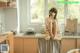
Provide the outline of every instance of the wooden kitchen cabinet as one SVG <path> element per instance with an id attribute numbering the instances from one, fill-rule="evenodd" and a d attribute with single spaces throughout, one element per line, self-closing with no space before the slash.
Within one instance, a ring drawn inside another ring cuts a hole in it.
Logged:
<path id="1" fill-rule="evenodd" d="M 61 40 L 61 42 L 60 53 L 67 53 L 67 51 L 68 51 L 75 48 L 76 46 L 75 41 L 77 40 L 69 38 L 65 38 Z"/>
<path id="2" fill-rule="evenodd" d="M 16 37 L 14 41 L 14 52 L 17 53 L 38 53 L 38 40 L 35 38 L 22 38 Z"/>
<path id="3" fill-rule="evenodd" d="M 7 2 L 9 0 L 0 0 L 0 2 Z"/>
<path id="4" fill-rule="evenodd" d="M 34 38 L 25 38 L 24 41 L 24 53 L 38 53 L 38 47 L 37 49 L 38 45 L 38 40 Z"/>
<path id="5" fill-rule="evenodd" d="M 0 8 L 17 8 L 16 5 L 16 0 L 0 0 Z"/>
<path id="6" fill-rule="evenodd" d="M 80 48 L 80 39 L 77 39 L 77 48 Z"/>
<path id="7" fill-rule="evenodd" d="M 23 38 L 15 38 L 14 41 L 14 53 L 23 53 Z"/>
<path id="8" fill-rule="evenodd" d="M 0 8 L 6 8 L 7 6 L 7 2 L 0 2 Z"/>

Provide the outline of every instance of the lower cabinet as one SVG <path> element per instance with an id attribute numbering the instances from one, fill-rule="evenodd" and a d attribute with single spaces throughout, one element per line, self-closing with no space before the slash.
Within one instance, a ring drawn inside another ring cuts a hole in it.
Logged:
<path id="1" fill-rule="evenodd" d="M 23 39 L 21 38 L 15 38 L 14 41 L 14 53 L 23 53 Z"/>
<path id="2" fill-rule="evenodd" d="M 15 42 L 14 45 L 14 52 L 17 53 L 38 53 L 38 40 L 34 38 L 20 38 L 16 37 L 14 41 Z"/>
<path id="3" fill-rule="evenodd" d="M 1 2 L 0 0 L 0 8 L 4 8 L 8 7 L 7 4 L 7 2 Z"/>
<path id="4" fill-rule="evenodd" d="M 77 48 L 79 48 L 80 50 L 80 39 L 77 39 Z"/>
<path id="5" fill-rule="evenodd" d="M 60 53 L 67 53 L 69 50 L 77 48 L 76 47 L 75 41 L 77 40 L 69 38 L 65 38 L 61 40 L 61 42 Z"/>
<path id="6" fill-rule="evenodd" d="M 38 39 L 34 38 L 24 38 L 20 37 L 22 38 L 18 37 L 15 37 L 14 42 L 14 53 L 38 53 Z M 70 38 L 65 38 L 61 39 L 60 52 L 61 53 L 67 53 L 69 50 L 77 48 L 80 48 L 80 39 Z"/>
<path id="7" fill-rule="evenodd" d="M 32 38 L 24 38 L 24 53 L 38 53 L 38 40 L 34 38 L 30 39 Z"/>

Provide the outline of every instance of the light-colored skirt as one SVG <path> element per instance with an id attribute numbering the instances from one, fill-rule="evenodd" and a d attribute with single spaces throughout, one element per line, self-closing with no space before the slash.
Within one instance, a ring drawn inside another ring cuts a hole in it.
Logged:
<path id="1" fill-rule="evenodd" d="M 57 41 L 52 39 L 48 40 L 46 40 L 42 38 L 40 38 L 39 40 L 38 38 L 39 49 L 39 53 L 59 53 L 60 45 L 59 47 L 59 42 L 57 42 Z"/>

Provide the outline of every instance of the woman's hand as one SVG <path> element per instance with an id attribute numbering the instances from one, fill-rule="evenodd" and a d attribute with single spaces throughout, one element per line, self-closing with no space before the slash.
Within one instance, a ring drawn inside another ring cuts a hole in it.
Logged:
<path id="1" fill-rule="evenodd" d="M 50 38 L 50 37 L 47 33 L 45 39 L 45 40 L 49 40 Z"/>
<path id="2" fill-rule="evenodd" d="M 57 34 L 56 36 L 55 34 L 54 40 L 61 40 L 61 35 Z"/>
<path id="3" fill-rule="evenodd" d="M 55 35 L 51 34 L 51 38 L 54 39 Z"/>

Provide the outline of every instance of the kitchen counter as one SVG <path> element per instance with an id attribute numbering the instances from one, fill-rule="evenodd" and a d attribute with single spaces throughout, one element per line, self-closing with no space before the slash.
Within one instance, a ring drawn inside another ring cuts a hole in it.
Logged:
<path id="1" fill-rule="evenodd" d="M 46 34 L 36 34 L 28 35 L 18 34 L 14 36 L 17 38 L 35 38 L 39 39 L 47 37 L 46 36 Z M 57 37 L 53 40 L 61 40 L 62 36 L 55 36 Z"/>
<path id="2" fill-rule="evenodd" d="M 46 36 L 46 34 L 40 34 L 28 35 L 18 34 L 16 35 L 15 36 L 15 37 L 26 38 L 45 38 Z M 56 37 L 61 39 L 66 38 L 80 38 L 80 36 L 76 34 L 75 35 L 71 35 L 65 34 L 67 35 L 61 34 L 59 34 L 61 35 Z"/>
<path id="3" fill-rule="evenodd" d="M 62 38 L 80 38 L 80 36 L 62 36 Z"/>
<path id="4" fill-rule="evenodd" d="M 63 32 L 62 38 L 80 38 L 80 34 L 76 33 L 77 34 L 67 34 L 69 33 L 65 34 Z"/>
<path id="5" fill-rule="evenodd" d="M 36 34 L 28 35 L 18 34 L 13 37 L 24 38 L 45 38 L 46 36 L 46 34 Z M 67 35 L 61 34 L 60 35 L 60 36 L 55 37 L 60 39 L 59 40 L 63 39 L 64 38 L 80 38 L 80 35 L 74 34 L 76 35 L 71 35 L 65 34 Z M 5 37 L 0 36 L 0 41 L 3 39 L 5 39 Z"/>
<path id="6" fill-rule="evenodd" d="M 28 35 L 18 34 L 16 35 L 15 36 L 15 37 L 24 38 L 45 38 L 47 36 L 44 34 L 36 34 Z"/>

